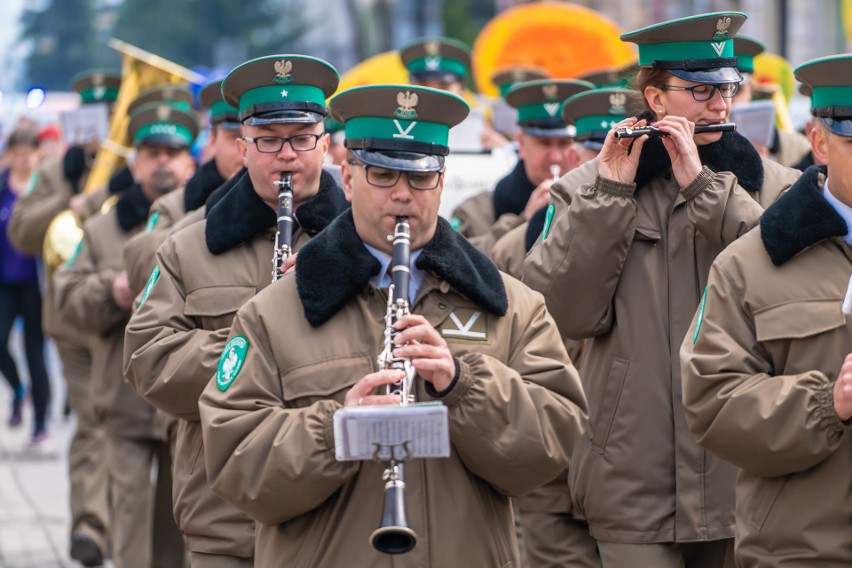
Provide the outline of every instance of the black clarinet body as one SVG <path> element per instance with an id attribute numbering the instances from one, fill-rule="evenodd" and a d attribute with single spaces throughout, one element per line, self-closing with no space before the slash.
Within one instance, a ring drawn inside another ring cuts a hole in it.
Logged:
<path id="1" fill-rule="evenodd" d="M 278 187 L 277 229 L 274 248 L 272 278 L 275 282 L 283 276 L 282 267 L 284 260 L 292 254 L 293 199 L 292 172 L 282 172 L 280 180 L 275 182 Z"/>
<path id="2" fill-rule="evenodd" d="M 414 402 L 413 385 L 415 370 L 407 358 L 394 357 L 393 353 L 396 322 L 409 312 L 410 250 L 410 228 L 407 217 L 397 217 L 394 234 L 387 238 L 393 242 L 391 268 L 392 283 L 389 289 L 383 350 L 378 359 L 379 369 L 394 369 L 403 371 L 405 375 L 399 383 L 387 387 L 387 394 L 399 394 L 401 406 L 405 406 Z M 414 549 L 418 536 L 408 525 L 405 496 L 404 462 L 407 458 L 407 448 L 403 447 L 402 455 L 397 455 L 396 449 L 391 447 L 391 456 L 382 475 L 385 482 L 383 510 L 380 527 L 371 534 L 370 542 L 377 551 L 387 554 L 402 554 Z"/>

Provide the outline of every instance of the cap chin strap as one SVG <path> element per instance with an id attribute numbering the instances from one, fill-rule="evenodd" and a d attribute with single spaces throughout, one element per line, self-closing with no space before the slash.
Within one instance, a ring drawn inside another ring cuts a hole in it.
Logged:
<path id="1" fill-rule="evenodd" d="M 737 57 L 731 58 L 696 59 L 690 60 L 666 61 L 655 60 L 652 65 L 652 68 L 668 70 L 697 71 L 727 67 L 737 67 Z"/>
<path id="2" fill-rule="evenodd" d="M 816 108 L 811 111 L 813 116 L 821 118 L 831 118 L 839 120 L 847 120 L 852 119 L 852 106 L 841 106 L 833 105 L 824 107 Z"/>
<path id="3" fill-rule="evenodd" d="M 239 118 L 241 122 L 253 116 L 276 111 L 291 111 L 310 112 L 321 115 L 323 117 L 327 116 L 328 112 L 326 107 L 315 103 L 304 101 L 290 101 L 286 102 L 280 102 L 259 104 L 251 105 L 239 113 Z"/>
<path id="4" fill-rule="evenodd" d="M 361 138 L 359 139 L 347 139 L 344 144 L 347 149 L 358 149 L 382 151 L 396 151 L 409 152 L 439 156 L 448 156 L 450 147 L 432 143 L 404 140 L 392 140 L 381 138 Z"/>

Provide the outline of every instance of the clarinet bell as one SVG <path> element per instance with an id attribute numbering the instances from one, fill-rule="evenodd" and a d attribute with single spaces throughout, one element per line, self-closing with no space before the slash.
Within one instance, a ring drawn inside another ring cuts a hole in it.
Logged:
<path id="1" fill-rule="evenodd" d="M 388 480 L 385 486 L 384 508 L 380 527 L 373 532 L 370 537 L 370 543 L 376 550 L 385 554 L 400 554 L 407 553 L 415 547 L 418 535 L 408 526 L 405 501 L 405 483 L 399 480 Z"/>

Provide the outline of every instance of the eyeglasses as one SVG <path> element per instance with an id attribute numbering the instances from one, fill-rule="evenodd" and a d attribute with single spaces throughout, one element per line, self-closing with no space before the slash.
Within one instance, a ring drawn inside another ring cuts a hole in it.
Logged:
<path id="1" fill-rule="evenodd" d="M 677 90 L 686 91 L 690 91 L 694 100 L 702 102 L 709 100 L 714 96 L 717 90 L 723 98 L 732 98 L 738 91 L 739 83 L 725 83 L 721 84 L 702 84 L 690 87 L 685 87 L 669 85 L 659 85 L 660 90 L 673 91 Z"/>
<path id="2" fill-rule="evenodd" d="M 242 137 L 245 141 L 254 143 L 260 153 L 277 153 L 281 151 L 285 143 L 289 142 L 293 150 L 297 152 L 301 152 L 310 151 L 316 148 L 318 141 L 326 132 L 318 134 L 302 134 L 290 137 L 265 136 L 255 137 Z"/>
<path id="3" fill-rule="evenodd" d="M 407 177 L 408 184 L 411 188 L 419 190 L 430 190 L 435 189 L 438 185 L 442 175 L 441 171 L 414 172 L 410 171 L 403 172 L 399 170 L 389 169 L 370 165 L 355 161 L 350 161 L 349 164 L 365 168 L 366 178 L 368 183 L 373 186 L 386 188 L 395 186 L 404 172 Z"/>

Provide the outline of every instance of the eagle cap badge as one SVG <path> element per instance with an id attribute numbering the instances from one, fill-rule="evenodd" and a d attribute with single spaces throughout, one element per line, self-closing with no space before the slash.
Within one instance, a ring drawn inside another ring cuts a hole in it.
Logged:
<path id="1" fill-rule="evenodd" d="M 415 108 L 419 101 L 417 93 L 409 91 L 404 92 L 400 91 L 397 95 L 396 99 L 398 107 L 394 114 L 396 116 L 405 119 L 412 119 L 418 117 Z"/>
<path id="2" fill-rule="evenodd" d="M 558 89 L 557 85 L 553 84 L 546 84 L 542 86 L 542 92 L 546 98 L 551 99 L 555 99 L 558 93 Z"/>
<path id="3" fill-rule="evenodd" d="M 723 16 L 718 19 L 716 23 L 716 32 L 713 37 L 713 41 L 718 41 L 728 39 L 728 30 L 732 22 L 731 16 Z"/>
<path id="4" fill-rule="evenodd" d="M 281 84 L 290 83 L 292 80 L 291 74 L 293 67 L 293 63 L 289 60 L 281 60 L 274 62 L 274 68 L 276 75 L 273 82 Z"/>
<path id="5" fill-rule="evenodd" d="M 429 40 L 424 45 L 424 49 L 427 55 L 434 56 L 438 55 L 440 50 L 440 43 L 436 40 Z"/>
<path id="6" fill-rule="evenodd" d="M 172 107 L 165 105 L 161 105 L 156 108 L 156 114 L 159 121 L 165 122 L 170 119 L 171 115 Z"/>
<path id="7" fill-rule="evenodd" d="M 627 97 L 625 93 L 612 93 L 609 97 L 610 108 L 609 111 L 610 114 L 619 115 L 626 113 L 626 107 Z"/>

